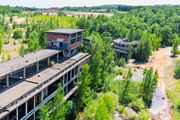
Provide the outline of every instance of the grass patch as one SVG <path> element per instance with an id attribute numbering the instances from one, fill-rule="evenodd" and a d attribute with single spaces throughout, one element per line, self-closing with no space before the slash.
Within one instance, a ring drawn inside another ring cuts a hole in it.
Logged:
<path id="1" fill-rule="evenodd" d="M 174 89 L 170 90 L 171 89 L 166 89 L 167 94 L 170 101 L 173 105 L 174 106 L 173 110 L 174 118 L 175 120 L 179 120 L 180 116 L 180 112 L 177 107 L 178 105 L 179 100 L 180 102 L 180 79 L 176 81 Z"/>

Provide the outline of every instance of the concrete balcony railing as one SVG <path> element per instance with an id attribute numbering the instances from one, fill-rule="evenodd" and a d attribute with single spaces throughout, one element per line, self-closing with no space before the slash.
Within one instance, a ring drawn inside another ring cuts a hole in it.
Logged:
<path id="1" fill-rule="evenodd" d="M 83 57 L 78 60 L 76 61 L 78 62 L 72 62 L 74 63 L 67 65 L 69 66 L 65 68 L 60 70 L 58 73 L 48 79 L 42 83 L 40 84 L 36 87 L 32 89 L 26 93 L 22 95 L 16 99 L 14 100 L 10 103 L 0 108 L 0 113 L 5 112 L 6 110 L 14 105 L 18 104 L 20 101 L 24 99 L 31 94 L 37 90 L 41 88 L 48 83 L 53 80 L 59 79 L 58 78 L 66 73 L 71 69 L 72 69 L 76 66 L 77 66 L 82 63 L 90 57 L 90 55 L 88 54 L 84 55 Z"/>

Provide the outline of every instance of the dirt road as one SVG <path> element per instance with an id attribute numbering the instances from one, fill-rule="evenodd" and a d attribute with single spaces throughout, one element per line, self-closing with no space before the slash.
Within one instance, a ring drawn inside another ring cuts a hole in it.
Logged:
<path id="1" fill-rule="evenodd" d="M 166 66 L 171 65 L 172 63 L 173 58 L 170 57 L 171 53 L 171 48 L 169 47 L 165 47 L 167 48 L 161 48 L 153 54 L 152 60 L 150 60 L 150 62 L 143 64 L 139 64 L 139 66 L 144 67 L 152 67 L 156 70 L 157 70 L 159 74 L 158 85 L 158 86 L 153 94 L 152 105 L 150 109 L 151 114 L 152 118 L 152 119 L 157 120 L 173 120 L 172 112 L 167 96 L 165 91 L 166 87 L 165 80 L 167 75 L 166 74 Z"/>

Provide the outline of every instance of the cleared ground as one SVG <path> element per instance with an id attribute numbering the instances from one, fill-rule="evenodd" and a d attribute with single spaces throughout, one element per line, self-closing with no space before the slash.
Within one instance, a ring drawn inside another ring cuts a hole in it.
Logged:
<path id="1" fill-rule="evenodd" d="M 173 61 L 180 58 L 180 56 L 173 58 L 171 56 L 171 48 L 169 47 L 165 47 L 167 48 L 161 48 L 153 54 L 152 58 L 151 58 L 150 62 L 146 63 L 138 64 L 131 64 L 131 66 L 136 65 L 134 66 L 139 66 L 144 68 L 147 67 L 152 67 L 157 70 L 159 74 L 158 85 L 158 86 L 153 95 L 152 104 L 152 108 L 151 106 L 150 111 L 151 113 L 153 118 L 160 120 L 169 119 L 173 119 L 172 109 L 171 109 L 169 101 L 166 94 L 166 89 L 170 89 L 173 90 L 173 89 L 176 85 L 176 81 L 173 75 Z M 169 82 L 170 81 L 172 82 Z"/>

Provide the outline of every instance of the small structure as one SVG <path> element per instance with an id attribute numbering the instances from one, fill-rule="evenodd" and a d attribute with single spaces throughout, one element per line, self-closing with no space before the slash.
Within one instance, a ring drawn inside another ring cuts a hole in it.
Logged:
<path id="1" fill-rule="evenodd" d="M 81 43 L 82 43 L 83 39 L 82 33 L 83 29 L 72 29 L 60 28 L 62 29 L 50 30 L 46 32 L 47 34 L 47 47 L 53 49 L 59 50 L 63 50 L 63 54 L 66 58 L 70 57 L 78 52 L 79 52 Z"/>
<path id="2" fill-rule="evenodd" d="M 133 52 L 132 57 L 135 57 L 137 45 L 139 44 L 139 41 L 135 40 L 137 41 L 128 41 L 128 39 L 126 38 L 120 39 L 122 38 L 119 38 L 115 40 L 114 41 L 112 44 L 112 45 L 114 49 L 118 54 L 120 56 L 127 56 L 128 54 L 129 47 L 131 44 L 133 48 L 132 49 L 132 54 Z"/>

